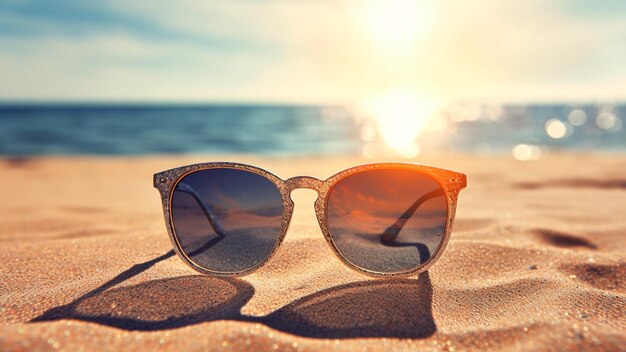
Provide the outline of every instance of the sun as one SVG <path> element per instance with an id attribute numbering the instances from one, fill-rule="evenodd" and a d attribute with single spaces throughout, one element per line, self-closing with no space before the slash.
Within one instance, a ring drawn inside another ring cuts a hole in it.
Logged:
<path id="1" fill-rule="evenodd" d="M 420 154 L 420 147 L 416 140 L 434 116 L 440 102 L 424 92 L 433 91 L 421 81 L 411 74 L 418 62 L 427 39 L 434 25 L 437 12 L 436 2 L 432 0 L 365 0 L 360 3 L 361 30 L 374 49 L 371 53 L 377 63 L 384 66 L 388 74 L 381 79 L 380 86 L 389 87 L 386 91 L 372 92 L 364 105 L 368 115 L 372 117 L 378 133 L 386 147 L 401 157 L 411 158 Z"/>

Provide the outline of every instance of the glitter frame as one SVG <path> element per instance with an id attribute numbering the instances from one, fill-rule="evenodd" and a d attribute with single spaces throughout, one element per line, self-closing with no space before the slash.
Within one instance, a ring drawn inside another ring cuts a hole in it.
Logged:
<path id="1" fill-rule="evenodd" d="M 403 163 L 381 163 L 361 165 L 341 171 L 325 180 L 315 178 L 307 176 L 298 176 L 284 180 L 269 172 L 260 168 L 244 164 L 228 162 L 208 162 L 184 166 L 156 173 L 153 177 L 153 184 L 160 194 L 167 231 L 175 251 L 182 260 L 192 268 L 204 274 L 218 276 L 241 276 L 249 274 L 259 269 L 269 261 L 283 241 L 288 229 L 293 212 L 294 204 L 290 196 L 293 190 L 302 188 L 314 190 L 318 193 L 318 197 L 314 204 L 315 211 L 319 225 L 326 240 L 335 255 L 347 266 L 361 273 L 375 277 L 403 277 L 416 275 L 429 269 L 441 256 L 449 241 L 455 217 L 458 195 L 461 190 L 466 187 L 466 175 L 458 172 L 422 165 Z M 379 272 L 362 268 L 352 263 L 342 255 L 336 246 L 328 228 L 326 213 L 328 198 L 333 187 L 341 180 L 353 174 L 376 169 L 407 169 L 417 171 L 430 176 L 440 184 L 446 195 L 448 212 L 446 225 L 443 238 L 438 247 L 428 261 L 415 268 L 398 272 Z M 255 266 L 246 270 L 234 272 L 218 272 L 200 266 L 185 254 L 178 240 L 173 223 L 171 204 L 175 188 L 179 181 L 189 174 L 197 171 L 220 168 L 237 169 L 257 174 L 271 181 L 278 189 L 282 198 L 284 209 L 282 219 L 280 236 L 270 254 L 261 262 Z"/>

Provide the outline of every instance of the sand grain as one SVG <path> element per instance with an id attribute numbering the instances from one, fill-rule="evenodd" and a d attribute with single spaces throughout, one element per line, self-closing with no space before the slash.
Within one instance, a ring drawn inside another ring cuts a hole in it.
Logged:
<path id="1" fill-rule="evenodd" d="M 596 155 L 555 155 L 535 162 L 518 162 L 504 157 L 488 159 L 460 156 L 425 159 L 419 161 L 467 173 L 469 187 L 461 193 L 456 227 L 445 255 L 428 273 L 412 279 L 373 280 L 350 270 L 335 258 L 323 239 L 311 207 L 316 195 L 309 191 L 294 191 L 295 213 L 283 246 L 264 268 L 244 278 L 214 278 L 196 274 L 174 256 L 164 227 L 158 196 L 151 186 L 151 173 L 195 161 L 237 160 L 264 167 L 284 179 L 301 174 L 323 178 L 367 160 L 343 158 L 264 159 L 251 157 L 75 158 L 47 158 L 0 162 L 0 193 L 4 201 L 0 203 L 0 343 L 3 350 L 108 350 L 118 348 L 128 350 L 249 350 L 390 350 L 617 350 L 626 347 L 626 192 L 625 157 Z"/>

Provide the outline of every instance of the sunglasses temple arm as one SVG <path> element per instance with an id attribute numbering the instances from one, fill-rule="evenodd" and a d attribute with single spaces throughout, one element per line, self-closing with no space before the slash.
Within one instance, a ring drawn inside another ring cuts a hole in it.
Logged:
<path id="1" fill-rule="evenodd" d="M 418 208 L 426 201 L 430 199 L 438 197 L 445 194 L 443 189 L 438 189 L 427 193 L 415 201 L 394 223 L 386 229 L 381 236 L 380 242 L 384 244 L 392 243 L 399 234 L 401 230 L 406 223 L 413 215 Z"/>
<path id="2" fill-rule="evenodd" d="M 174 191 L 183 192 L 189 194 L 193 197 L 203 211 L 211 226 L 216 233 L 221 236 L 225 236 L 225 232 L 223 228 L 217 219 L 214 213 L 210 208 L 208 204 L 204 201 L 193 187 L 183 182 L 179 182 L 176 187 Z"/>

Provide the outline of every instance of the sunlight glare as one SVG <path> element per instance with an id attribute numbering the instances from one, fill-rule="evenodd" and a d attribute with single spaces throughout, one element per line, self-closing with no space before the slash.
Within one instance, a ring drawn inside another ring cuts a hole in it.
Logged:
<path id="1" fill-rule="evenodd" d="M 436 110 L 436 103 L 434 99 L 427 99 L 417 93 L 406 90 L 395 90 L 387 93 L 374 100 L 368 109 L 375 119 L 378 129 L 378 133 L 386 145 L 401 157 L 410 158 L 417 156 L 420 152 L 420 148 L 416 140 L 418 136 L 424 129 L 433 116 Z"/>

